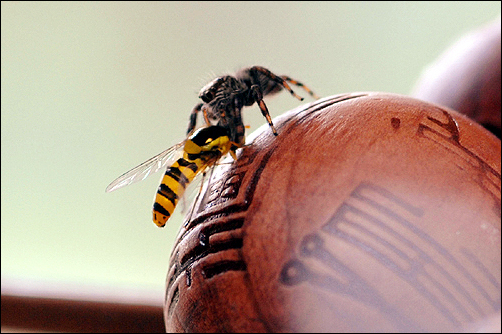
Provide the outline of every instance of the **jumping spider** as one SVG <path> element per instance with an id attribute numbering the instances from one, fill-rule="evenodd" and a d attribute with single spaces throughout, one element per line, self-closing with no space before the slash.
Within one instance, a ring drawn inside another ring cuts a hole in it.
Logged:
<path id="1" fill-rule="evenodd" d="M 318 96 L 307 87 L 301 83 L 287 76 L 277 76 L 265 68 L 258 66 L 254 66 L 249 68 L 244 68 L 240 70 L 233 76 L 227 75 L 216 78 L 201 89 L 199 97 L 203 102 L 195 106 L 191 113 L 188 128 L 188 135 L 195 129 L 197 121 L 197 114 L 202 111 L 204 119 L 207 125 L 211 125 L 210 120 L 216 121 L 218 125 L 227 129 L 231 141 L 235 143 L 240 147 L 244 145 L 245 139 L 244 135 L 245 129 L 242 120 L 241 111 L 244 106 L 251 106 L 256 102 L 271 128 L 275 136 L 277 132 L 273 124 L 267 108 L 263 100 L 264 96 L 273 94 L 278 92 L 285 88 L 295 97 L 301 101 L 303 98 L 297 95 L 290 87 L 287 82 L 289 82 L 304 89 L 312 96 L 318 100 Z M 238 147 L 231 148 L 235 151 Z"/>

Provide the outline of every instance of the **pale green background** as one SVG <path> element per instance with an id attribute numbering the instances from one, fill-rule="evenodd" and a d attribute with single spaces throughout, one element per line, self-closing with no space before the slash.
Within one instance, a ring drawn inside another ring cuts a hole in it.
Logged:
<path id="1" fill-rule="evenodd" d="M 182 218 L 180 213 L 170 220 L 166 228 L 160 230 L 151 222 L 151 206 L 160 175 L 112 193 L 103 190 L 117 176 L 184 138 L 189 112 L 196 103 L 198 90 L 217 75 L 233 72 L 243 66 L 262 65 L 279 74 L 286 74 L 302 80 L 322 96 L 355 91 L 380 91 L 409 94 L 424 67 L 462 34 L 500 16 L 501 4 L 497 2 L 225 2 L 210 3 L 106 2 L 1 2 L 1 258 L 2 290 L 23 279 L 44 281 L 44 288 L 97 287 L 97 293 L 130 289 L 161 303 L 171 247 Z M 273 117 L 300 104 L 285 92 L 266 101 Z M 244 121 L 254 129 L 265 122 L 255 105 L 244 111 Z"/>

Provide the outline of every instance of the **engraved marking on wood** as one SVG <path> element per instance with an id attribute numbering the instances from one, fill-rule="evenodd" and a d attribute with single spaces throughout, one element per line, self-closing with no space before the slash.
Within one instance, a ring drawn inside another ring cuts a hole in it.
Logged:
<path id="1" fill-rule="evenodd" d="M 443 122 L 429 115 L 426 121 L 420 123 L 417 130 L 417 135 L 435 142 L 443 147 L 459 156 L 466 165 L 478 171 L 476 183 L 493 198 L 493 205 L 494 211 L 500 218 L 501 214 L 501 175 L 483 160 L 478 156 L 460 143 L 460 132 L 457 124 L 453 117 L 445 110 L 437 108 L 445 117 L 447 121 Z M 460 169 L 465 167 L 459 165 Z"/>
<path id="2" fill-rule="evenodd" d="M 348 295 L 355 299 L 384 310 L 399 329 L 419 329 L 414 323 L 412 327 L 401 327 L 411 325 L 403 314 L 395 309 L 380 296 L 375 282 L 367 282 L 354 271 L 351 265 L 324 246 L 326 242 L 348 245 L 363 256 L 371 256 L 377 264 L 392 272 L 406 282 L 424 298 L 446 319 L 455 326 L 483 317 L 498 310 L 500 297 L 500 283 L 494 278 L 498 276 L 485 266 L 482 261 L 464 249 L 455 255 L 418 227 L 424 212 L 420 208 L 413 206 L 384 188 L 368 183 L 361 183 L 321 228 L 319 232 L 306 235 L 302 240 L 297 256 L 289 261 L 282 269 L 280 280 L 284 285 L 310 284 L 333 293 Z M 471 273 L 472 268 L 471 263 L 482 269 L 474 277 Z M 493 282 L 489 292 L 480 280 Z M 319 265 L 323 266 L 327 270 L 319 271 Z"/>

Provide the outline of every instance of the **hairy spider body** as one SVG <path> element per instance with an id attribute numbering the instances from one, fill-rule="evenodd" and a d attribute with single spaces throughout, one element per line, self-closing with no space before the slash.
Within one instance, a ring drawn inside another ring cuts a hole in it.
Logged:
<path id="1" fill-rule="evenodd" d="M 278 76 L 274 74 L 267 69 L 259 66 L 249 67 L 240 70 L 233 76 L 227 75 L 216 78 L 201 89 L 199 97 L 203 102 L 196 105 L 191 113 L 187 132 L 191 133 L 196 127 L 198 113 L 202 111 L 204 119 L 207 125 L 211 125 L 211 121 L 215 121 L 217 125 L 226 128 L 229 134 L 230 140 L 241 147 L 245 142 L 245 130 L 242 118 L 241 111 L 244 106 L 251 106 L 255 103 L 257 103 L 263 115 L 266 119 L 274 134 L 278 134 L 273 124 L 267 108 L 263 100 L 264 96 L 275 94 L 284 89 L 288 90 L 292 95 L 300 100 L 304 99 L 298 95 L 289 87 L 288 82 L 303 88 L 312 96 L 317 99 L 318 97 L 307 87 L 301 83 L 287 76 Z M 233 146 L 233 151 L 237 148 Z"/>

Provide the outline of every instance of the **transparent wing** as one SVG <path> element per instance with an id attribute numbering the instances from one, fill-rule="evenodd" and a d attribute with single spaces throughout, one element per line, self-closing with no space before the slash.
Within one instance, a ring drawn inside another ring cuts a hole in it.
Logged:
<path id="1" fill-rule="evenodd" d="M 201 190 L 203 181 L 205 180 L 204 173 L 200 173 L 195 176 L 193 181 L 188 184 L 186 189 L 181 198 L 178 204 L 181 213 L 186 214 L 191 207 L 194 203 L 194 201 Z"/>
<path id="2" fill-rule="evenodd" d="M 194 179 L 187 187 L 178 205 L 181 207 L 180 212 L 185 215 L 185 220 L 190 221 L 191 217 L 196 213 L 196 206 L 204 192 L 203 189 L 208 186 L 206 183 L 210 183 L 211 176 L 213 171 L 216 166 L 216 164 L 205 169 L 205 171 L 198 173 Z"/>
<path id="3" fill-rule="evenodd" d="M 233 164 L 234 160 L 229 155 L 219 158 L 214 164 L 210 164 L 204 171 L 199 173 L 189 185 L 179 205 L 181 206 L 181 213 L 185 214 L 184 222 L 187 223 L 204 209 L 201 205 L 202 198 L 209 195 L 208 191 L 213 185 L 215 175 L 220 175 L 215 179 L 218 180 L 221 176 L 221 170 L 215 174 L 215 171 L 225 165 L 229 166 Z M 219 188 L 211 189 L 211 191 L 222 192 L 223 184 L 214 186 Z"/>
<path id="4" fill-rule="evenodd" d="M 105 191 L 107 192 L 111 192 L 126 186 L 143 180 L 149 176 L 155 173 L 176 161 L 181 154 L 185 142 L 183 141 L 169 148 L 132 169 L 120 176 L 108 185 Z"/>

